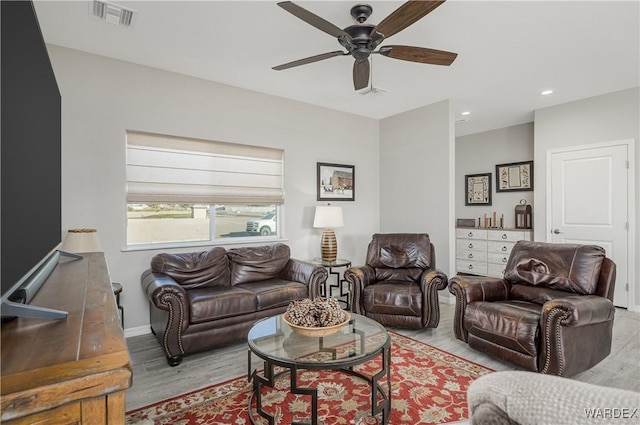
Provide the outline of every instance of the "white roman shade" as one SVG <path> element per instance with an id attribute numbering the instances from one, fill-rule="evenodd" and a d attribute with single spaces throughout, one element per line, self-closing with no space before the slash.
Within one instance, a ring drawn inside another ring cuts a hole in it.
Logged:
<path id="1" fill-rule="evenodd" d="M 283 175 L 283 150 L 277 149 L 136 132 L 127 132 L 127 203 L 200 203 L 205 204 L 242 203 L 281 204 L 284 200 Z"/>

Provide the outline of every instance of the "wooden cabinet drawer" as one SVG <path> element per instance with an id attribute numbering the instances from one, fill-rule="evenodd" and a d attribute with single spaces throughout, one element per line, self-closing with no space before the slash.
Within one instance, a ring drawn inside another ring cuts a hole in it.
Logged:
<path id="1" fill-rule="evenodd" d="M 481 229 L 456 229 L 456 238 L 476 239 L 487 240 L 487 230 Z"/>
<path id="2" fill-rule="evenodd" d="M 509 256 L 512 250 L 515 245 L 515 242 L 488 241 L 487 246 L 487 252 L 490 254 L 495 253 L 504 255 Z"/>
<path id="3" fill-rule="evenodd" d="M 489 263 L 487 266 L 487 275 L 491 277 L 502 278 L 503 278 L 506 264 L 495 264 Z"/>
<path id="4" fill-rule="evenodd" d="M 489 253 L 488 256 L 488 262 L 494 264 L 499 264 L 503 266 L 503 268 L 507 264 L 509 257 L 509 255 L 505 255 L 497 253 Z"/>
<path id="5" fill-rule="evenodd" d="M 469 249 L 456 249 L 456 258 L 463 260 L 487 261 L 487 253 L 486 249 L 475 250 Z"/>
<path id="6" fill-rule="evenodd" d="M 497 241 L 510 241 L 514 242 L 525 239 L 525 231 L 501 230 L 489 230 L 487 234 L 487 239 Z"/>
<path id="7" fill-rule="evenodd" d="M 487 241 L 485 240 L 460 239 L 458 238 L 456 245 L 456 250 L 461 252 L 466 250 L 467 251 L 487 251 Z"/>
<path id="8" fill-rule="evenodd" d="M 487 275 L 487 263 L 478 261 L 471 261 L 458 259 L 456 262 L 456 271 L 461 273 L 465 273 L 483 275 Z"/>

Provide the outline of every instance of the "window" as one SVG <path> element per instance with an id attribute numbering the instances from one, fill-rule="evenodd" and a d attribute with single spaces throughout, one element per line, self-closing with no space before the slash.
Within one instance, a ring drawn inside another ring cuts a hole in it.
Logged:
<path id="1" fill-rule="evenodd" d="M 134 132 L 127 132 L 127 246 L 162 244 L 203 244 L 232 239 L 275 237 L 280 236 L 279 211 L 284 199 L 283 180 L 283 150 Z"/>

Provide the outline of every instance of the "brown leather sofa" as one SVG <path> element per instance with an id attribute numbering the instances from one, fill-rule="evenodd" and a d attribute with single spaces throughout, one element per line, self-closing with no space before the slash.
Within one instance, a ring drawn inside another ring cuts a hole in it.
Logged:
<path id="1" fill-rule="evenodd" d="M 184 355 L 202 351 L 245 338 L 253 324 L 259 319 L 283 313 L 291 301 L 306 298 L 314 298 L 320 294 L 320 286 L 325 284 L 328 274 L 324 267 L 290 258 L 290 248 L 282 243 L 269 246 L 227 249 L 218 246 L 206 252 L 178 254 L 160 254 L 153 257 L 150 268 L 141 275 L 141 284 L 150 302 L 150 324 L 153 331 L 164 350 L 170 366 L 179 365 Z"/>
<path id="2" fill-rule="evenodd" d="M 435 250 L 427 234 L 374 234 L 368 248 L 366 265 L 361 267 L 352 267 L 345 271 L 344 276 L 349 283 L 353 298 L 351 309 L 355 313 L 369 317 L 386 326 L 399 328 L 418 329 L 426 327 L 436 328 L 439 322 L 439 307 L 438 292 L 447 286 L 447 275 L 436 269 Z"/>
<path id="3" fill-rule="evenodd" d="M 473 348 L 530 371 L 562 376 L 571 376 L 590 368 L 609 355 L 611 349 L 612 331 L 615 309 L 612 302 L 615 280 L 615 263 L 606 257 L 603 248 L 592 245 L 559 244 L 519 241 L 514 247 L 507 263 L 503 279 L 483 277 L 455 276 L 450 280 L 449 289 L 456 297 L 454 331 L 456 338 L 466 342 Z"/>

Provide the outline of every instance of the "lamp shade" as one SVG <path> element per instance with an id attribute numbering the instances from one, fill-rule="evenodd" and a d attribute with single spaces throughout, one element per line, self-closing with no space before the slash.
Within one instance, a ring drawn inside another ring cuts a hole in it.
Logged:
<path id="1" fill-rule="evenodd" d="M 60 249 L 62 251 L 72 253 L 104 252 L 98 237 L 96 229 L 89 229 L 83 228 L 81 229 L 69 229 L 64 241 Z"/>
<path id="2" fill-rule="evenodd" d="M 334 228 L 343 227 L 344 223 L 343 218 L 342 208 L 333 206 L 316 206 L 315 215 L 313 225 L 314 228 Z"/>

